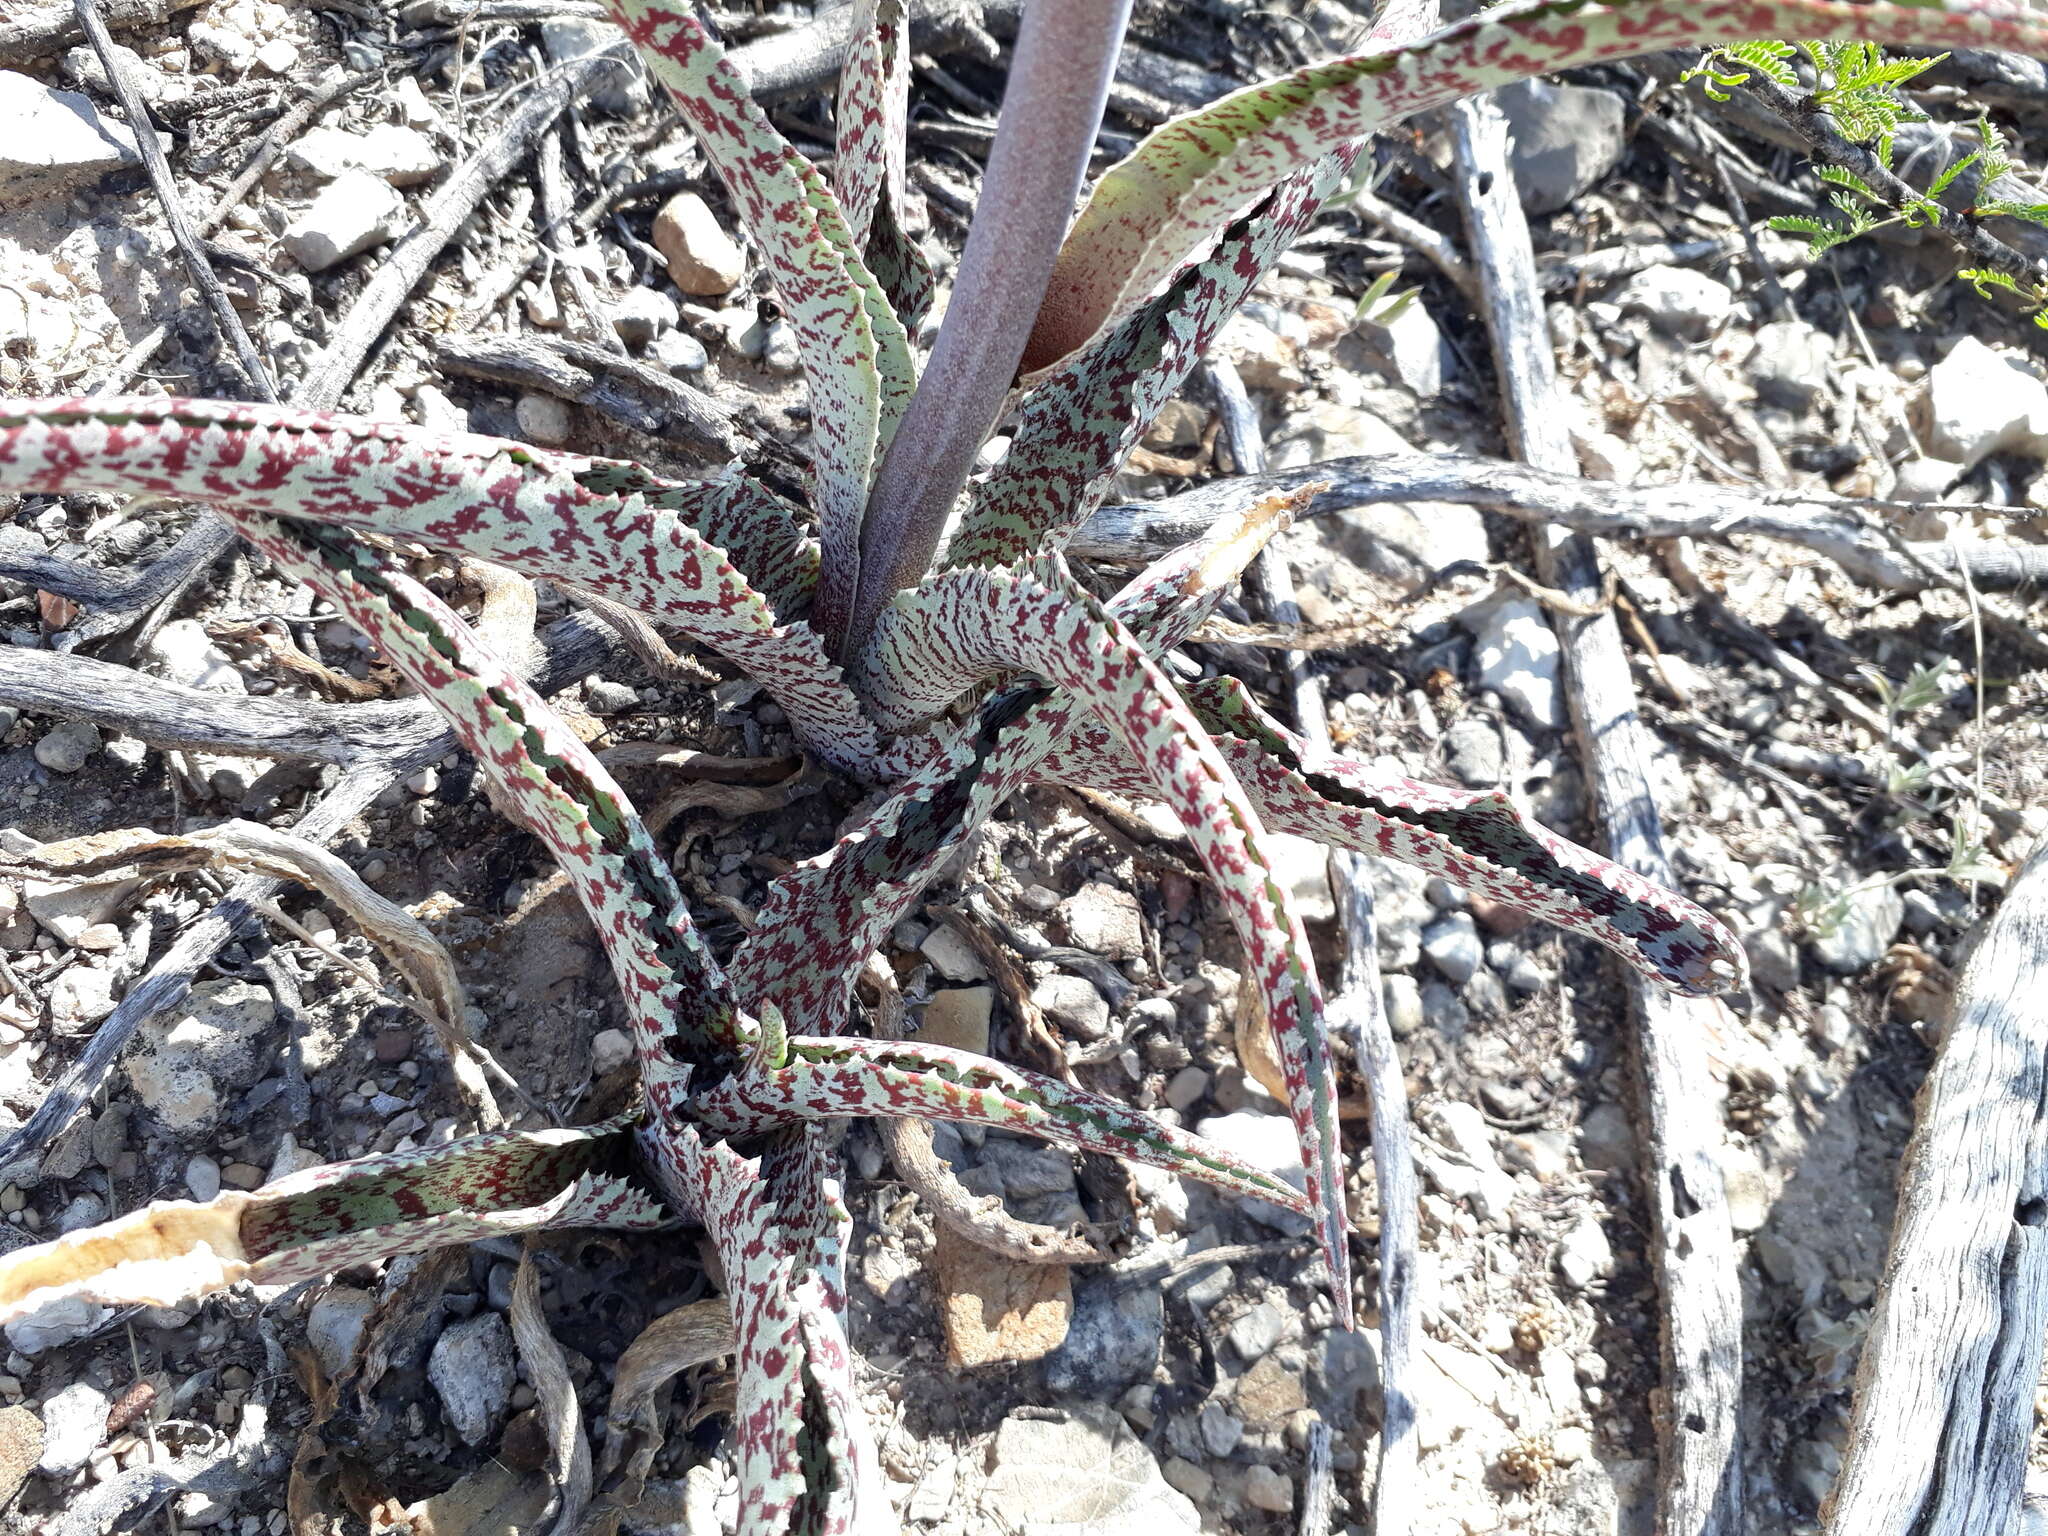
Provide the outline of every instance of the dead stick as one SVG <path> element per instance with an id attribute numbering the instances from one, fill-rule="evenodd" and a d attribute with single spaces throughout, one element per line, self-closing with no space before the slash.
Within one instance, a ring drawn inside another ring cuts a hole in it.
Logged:
<path id="1" fill-rule="evenodd" d="M 1964 968 L 1953 1015 L 1916 1106 L 1916 1126 L 1904 1161 L 1893 1239 L 1858 1369 L 1853 1420 L 1844 1466 L 1825 1512 L 1833 1536 L 1998 1536 L 2018 1530 L 2048 1299 L 2048 1036 L 2040 1027 L 2042 988 L 2048 984 L 2048 840 L 2028 858 Z"/>
<path id="2" fill-rule="evenodd" d="M 1681 1000 L 1632 977 L 1629 985 L 1646 1117 L 1644 1185 L 1656 1220 L 1653 1240 L 1659 1277 L 1665 1412 L 1659 1415 L 1659 1530 L 1667 1536 L 1735 1536 L 1742 1514 L 1740 1407 L 1742 1304 L 1735 1252 L 1716 1151 L 1723 1138 L 1704 1043 L 1724 1007 L 1713 1000 Z M 1561 474 L 1575 468 L 1537 284 L 1529 234 L 1506 153 L 1507 125 L 1497 105 L 1481 100 L 1452 111 L 1459 189 L 1482 287 L 1510 436 L 1523 460 Z M 1564 648 L 1570 705 L 1612 857 L 1663 885 L 1674 885 L 1647 769 L 1648 744 L 1618 627 L 1611 611 L 1584 618 L 1552 617 Z M 1597 553 L 1587 537 L 1548 527 L 1534 532 L 1539 573 L 1546 584 L 1590 602 L 1601 590 Z"/>
<path id="3" fill-rule="evenodd" d="M 278 397 L 268 371 L 215 273 L 189 220 L 143 100 L 115 50 L 115 44 L 93 0 L 73 0 L 78 22 L 98 57 L 133 134 L 149 180 L 164 211 L 168 228 L 192 279 L 213 318 L 220 337 L 233 352 L 252 397 L 265 403 L 275 403 Z"/>
<path id="4" fill-rule="evenodd" d="M 1329 858 L 1329 873 L 1339 921 L 1341 956 L 1336 988 L 1324 1007 L 1329 1027 L 1350 1039 L 1357 1069 L 1367 1084 L 1371 1113 L 1373 1155 L 1381 1216 L 1379 1297 L 1383 1412 L 1374 1501 L 1375 1536 L 1404 1536 L 1416 1517 L 1417 1419 L 1409 1385 L 1416 1328 L 1413 1285 L 1419 1262 L 1419 1187 L 1415 1174 L 1405 1082 L 1385 1010 L 1379 968 L 1370 856 L 1337 849 Z M 1264 469 L 1265 453 L 1256 415 L 1233 364 L 1218 360 L 1203 369 L 1219 407 L 1226 445 L 1241 472 L 1256 474 Z M 1300 624 L 1290 569 L 1270 544 L 1255 561 L 1246 584 L 1248 601 L 1275 623 Z M 1328 749 L 1332 745 L 1320 680 L 1300 651 L 1285 655 L 1293 713 L 1301 735 Z"/>

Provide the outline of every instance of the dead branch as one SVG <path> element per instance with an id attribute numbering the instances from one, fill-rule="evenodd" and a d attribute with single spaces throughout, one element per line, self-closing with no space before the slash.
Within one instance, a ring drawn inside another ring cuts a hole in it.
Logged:
<path id="1" fill-rule="evenodd" d="M 1574 461 L 1550 468 L 1450 454 L 1391 455 L 1340 459 L 1201 485 L 1156 502 L 1104 505 L 1067 546 L 1069 554 L 1120 564 L 1139 565 L 1200 534 L 1219 516 L 1250 498 L 1328 480 L 1308 511 L 1313 517 L 1363 505 L 1437 500 L 1495 510 L 1534 525 L 1554 524 L 1579 533 L 1653 538 L 1691 537 L 1724 541 L 1734 534 L 1765 538 L 1811 550 L 1838 564 L 1855 581 L 1884 590 L 1915 592 L 1967 578 L 1980 589 L 2005 589 L 2048 582 L 2048 544 L 1909 544 L 1913 559 L 1889 546 L 1877 521 L 1898 503 L 1768 495 L 1699 481 L 1669 486 L 1624 486 L 1579 478 Z M 2025 509 L 2010 509 L 2010 516 L 2037 517 Z"/>
<path id="2" fill-rule="evenodd" d="M 1853 1423 L 1842 1471 L 1827 1512 L 1827 1531 L 1848 1536 L 1998 1536 L 2018 1530 L 2048 1303 L 2048 1042 L 2040 1026 L 2042 989 L 2048 982 L 2048 840 L 2023 865 L 1964 969 L 1950 1024 L 1918 1100 L 1915 1130 L 1901 1169 L 1897 1222 L 1857 1374 Z"/>
<path id="3" fill-rule="evenodd" d="M 443 338 L 436 345 L 436 363 L 448 372 L 523 389 L 543 392 L 596 411 L 628 429 L 653 435 L 677 435 L 694 446 L 728 456 L 739 451 L 728 412 L 708 395 L 632 358 L 578 340 L 526 335 Z"/>
<path id="4" fill-rule="evenodd" d="M 1740 1425 L 1742 1298 L 1721 1173 L 1714 1153 L 1722 1138 L 1704 1042 L 1725 1006 L 1711 999 L 1677 999 L 1631 974 L 1628 980 L 1644 1109 L 1644 1185 L 1655 1219 L 1653 1243 L 1661 1289 L 1662 1381 L 1668 1404 L 1656 1423 L 1660 1451 L 1658 1528 L 1669 1536 L 1730 1536 L 1741 1527 L 1743 1480 Z M 1491 101 L 1463 103 L 1451 113 L 1459 189 L 1481 285 L 1511 440 L 1530 464 L 1568 476 L 1576 457 L 1565 428 L 1527 227 L 1507 154 L 1507 121 Z M 1647 766 L 1649 748 L 1615 615 L 1609 610 L 1584 618 L 1551 617 L 1565 651 L 1567 692 L 1611 856 L 1652 879 L 1675 888 Z M 1541 579 L 1584 603 L 1597 600 L 1602 588 L 1598 557 L 1590 538 L 1541 527 L 1533 535 Z"/>

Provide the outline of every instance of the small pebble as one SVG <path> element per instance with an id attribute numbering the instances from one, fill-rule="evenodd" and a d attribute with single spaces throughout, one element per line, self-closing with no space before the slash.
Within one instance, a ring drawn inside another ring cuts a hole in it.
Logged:
<path id="1" fill-rule="evenodd" d="M 34 755 L 38 763 L 50 772 L 68 774 L 80 771 L 103 744 L 100 732 L 90 722 L 68 721 L 55 726 L 35 743 Z"/>

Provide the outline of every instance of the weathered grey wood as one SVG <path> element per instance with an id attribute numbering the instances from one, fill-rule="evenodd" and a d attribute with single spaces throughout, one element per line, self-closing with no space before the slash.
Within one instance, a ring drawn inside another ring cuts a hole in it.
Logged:
<path id="1" fill-rule="evenodd" d="M 1742 1307 L 1736 1260 L 1716 1151 L 1723 1139 L 1704 1043 L 1721 1004 L 1673 997 L 1632 976 L 1628 980 L 1642 1097 L 1644 1186 L 1654 1215 L 1653 1247 L 1658 1268 L 1665 1409 L 1656 1426 L 1660 1451 L 1658 1524 L 1663 1536 L 1733 1536 L 1740 1528 L 1742 1478 L 1739 1423 Z M 1452 112 L 1459 181 L 1475 266 L 1480 274 L 1510 432 L 1520 458 L 1561 474 L 1574 468 L 1526 225 L 1507 158 L 1506 120 L 1491 102 L 1465 103 Z M 1673 885 L 1648 767 L 1648 747 L 1618 626 L 1604 609 L 1588 619 L 1552 614 L 1564 649 L 1569 702 L 1610 856 L 1654 880 Z M 1541 527 L 1533 536 L 1543 581 L 1592 607 L 1602 592 L 1597 555 L 1589 537 Z"/>
<path id="2" fill-rule="evenodd" d="M 1893 1239 L 1859 1365 L 1850 1446 L 1826 1516 L 1832 1536 L 2010 1536 L 2020 1529 L 2023 1487 L 2048 1308 L 2048 949 L 2048 839 L 2026 861 L 1963 970 L 1951 1022 L 1919 1096 L 1915 1130 L 1904 1161 Z"/>
<path id="3" fill-rule="evenodd" d="M 1537 525 L 1556 524 L 1581 533 L 1657 538 L 1688 537 L 1721 541 L 1734 534 L 1764 537 L 1808 549 L 1834 562 L 1856 581 L 1887 590 L 1920 591 L 1964 570 L 1980 591 L 2048 582 L 2048 545 L 1919 543 L 1908 546 L 1933 572 L 1890 547 L 1877 525 L 1880 519 L 1899 510 L 1890 503 L 1822 500 L 1695 482 L 1674 485 L 1626 487 L 1579 477 L 1575 460 L 1548 467 L 1456 455 L 1419 453 L 1337 459 L 1244 478 L 1221 479 L 1154 502 L 1104 505 L 1067 546 L 1072 556 L 1139 565 L 1201 534 L 1217 517 L 1264 493 L 1328 481 L 1308 511 L 1312 517 L 1363 505 L 1436 501 L 1489 508 Z"/>

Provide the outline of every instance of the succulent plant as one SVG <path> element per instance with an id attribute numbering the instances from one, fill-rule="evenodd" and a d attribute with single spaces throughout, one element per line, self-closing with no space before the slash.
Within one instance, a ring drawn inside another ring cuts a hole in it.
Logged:
<path id="1" fill-rule="evenodd" d="M 1312 1216 L 1341 1322 L 1353 1318 L 1332 1069 L 1314 964 L 1292 898 L 1272 873 L 1269 828 L 1406 861 L 1603 944 L 1643 974 L 1689 994 L 1741 985 L 1743 951 L 1705 910 L 1525 821 L 1505 795 L 1444 790 L 1381 774 L 1298 738 L 1231 681 L 1178 684 L 1161 659 L 1195 632 L 1296 502 L 1258 497 L 1103 602 L 1075 581 L 1060 552 L 1217 332 L 1344 178 L 1364 135 L 1471 92 L 1575 64 L 1764 35 L 2048 51 L 2048 27 L 1989 7 L 1827 3 L 1663 4 L 1626 0 L 1512 2 L 1418 42 L 1377 48 L 1253 86 L 1161 128 L 1101 180 L 1068 226 L 1126 16 L 1115 0 L 1036 0 L 1028 7 L 980 211 L 927 362 L 912 340 L 937 284 L 900 222 L 907 63 L 903 0 L 861 0 L 841 96 L 832 185 L 774 130 L 699 20 L 650 0 L 613 0 L 613 10 L 725 182 L 797 336 L 812 399 L 808 506 L 736 471 L 679 481 L 624 462 L 290 409 L 159 398 L 0 401 L 0 489 L 150 494 L 212 505 L 283 572 L 312 586 L 445 714 L 511 814 L 549 846 L 597 926 L 632 1022 L 643 1095 L 625 1118 L 571 1130 L 490 1133 L 425 1150 L 332 1165 L 202 1204 L 170 1202 L 0 1259 L 0 1316 L 62 1296 L 165 1303 L 246 1279 L 278 1282 L 437 1245 L 556 1226 L 702 1226 L 721 1255 L 740 1359 L 735 1435 L 744 1533 L 846 1531 L 878 1511 L 846 1335 L 843 1260 L 850 1220 L 824 1127 L 845 1115 L 970 1120 L 1166 1168 Z M 1180 818 L 1236 931 L 1277 1043 L 1302 1160 L 1298 1186 L 1139 1110 L 980 1055 L 862 1034 L 855 978 L 962 842 L 1017 789 L 1047 780 L 1157 797 Z M 605 600 L 729 659 L 779 703 L 803 749 L 826 766 L 886 791 L 824 851 L 780 877 L 733 954 L 713 955 L 654 840 L 592 752 L 386 545 L 392 539 L 477 558 Z M 970 482 L 976 455 L 1009 408 L 1007 454 Z"/>

